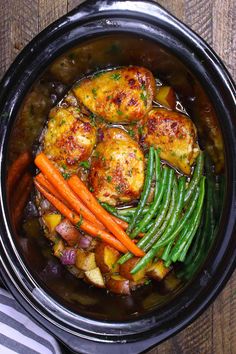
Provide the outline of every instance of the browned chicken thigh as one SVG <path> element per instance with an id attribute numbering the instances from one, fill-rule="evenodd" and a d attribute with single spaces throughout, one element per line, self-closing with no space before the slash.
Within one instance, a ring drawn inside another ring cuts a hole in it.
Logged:
<path id="1" fill-rule="evenodd" d="M 106 202 L 112 205 L 116 205 L 117 203 L 130 201 L 139 197 L 143 186 L 144 178 L 144 156 L 138 145 L 124 130 L 117 128 L 110 128 L 104 131 L 104 137 L 102 142 L 98 144 L 93 155 L 90 173 L 90 181 L 95 197 L 103 202 Z"/>
<path id="2" fill-rule="evenodd" d="M 82 114 L 78 108 L 72 107 L 65 108 L 61 107 L 56 107 L 50 111 L 48 124 L 43 143 L 43 147 L 45 154 L 61 168 L 63 168 L 66 172 L 70 173 L 78 171 L 79 163 L 80 161 L 87 160 L 91 154 L 96 142 L 96 129 L 91 124 L 89 120 Z"/>
<path id="3" fill-rule="evenodd" d="M 102 117 L 108 121 L 115 122 L 122 122 L 124 123 L 141 120 L 147 112 L 151 109 L 152 102 L 155 91 L 155 79 L 150 71 L 141 67 L 125 67 L 114 70 L 103 72 L 83 80 L 76 85 L 73 90 L 79 101 L 95 114 Z"/>
<path id="4" fill-rule="evenodd" d="M 153 146 L 156 148 L 160 148 L 160 157 L 165 160 L 188 176 L 191 172 L 191 167 L 199 153 L 199 147 L 197 143 L 197 135 L 195 126 L 191 120 L 186 116 L 182 114 L 164 109 L 158 108 L 153 108 L 144 119 L 144 127 L 143 131 L 144 135 L 144 143 L 149 146 Z"/>

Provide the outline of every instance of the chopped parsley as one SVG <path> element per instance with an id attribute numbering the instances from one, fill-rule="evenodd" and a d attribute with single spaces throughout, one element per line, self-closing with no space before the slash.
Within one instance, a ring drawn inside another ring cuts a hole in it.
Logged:
<path id="1" fill-rule="evenodd" d="M 63 173 L 62 174 L 63 178 L 66 180 L 70 178 L 70 174 L 65 172 Z"/>
<path id="2" fill-rule="evenodd" d="M 83 217 L 81 216 L 80 215 L 80 220 L 79 221 L 76 225 L 77 228 L 81 228 L 80 227 L 83 221 Z"/>
<path id="3" fill-rule="evenodd" d="M 91 185 L 89 188 L 90 192 L 94 192 L 94 189 Z"/>
<path id="4" fill-rule="evenodd" d="M 60 126 L 64 125 L 66 122 L 66 120 L 64 119 L 60 122 Z"/>
<path id="5" fill-rule="evenodd" d="M 143 84 L 141 87 L 141 88 L 143 91 L 146 90 L 146 86 Z"/>
<path id="6" fill-rule="evenodd" d="M 110 183 L 112 181 L 112 177 L 111 176 L 107 176 L 107 181 Z"/>
<path id="7" fill-rule="evenodd" d="M 90 163 L 87 161 L 83 161 L 81 162 L 80 162 L 79 166 L 85 168 L 85 169 L 89 169 L 90 167 Z"/>
<path id="8" fill-rule="evenodd" d="M 96 116 L 92 113 L 90 113 L 89 118 L 91 122 L 92 126 L 96 126 Z"/>
<path id="9" fill-rule="evenodd" d="M 92 91 L 94 97 L 97 97 L 97 89 L 93 88 Z"/>
<path id="10" fill-rule="evenodd" d="M 115 73 L 111 75 L 111 78 L 116 81 L 120 80 L 121 77 L 120 73 Z"/>
<path id="11" fill-rule="evenodd" d="M 128 132 L 129 135 L 133 138 L 135 135 L 135 133 L 133 129 L 129 129 Z"/>
<path id="12" fill-rule="evenodd" d="M 116 191 L 119 193 L 123 192 L 122 191 L 122 187 L 123 186 L 119 185 L 115 187 Z"/>
<path id="13" fill-rule="evenodd" d="M 118 109 L 117 112 L 118 115 L 123 115 L 123 112 L 122 111 Z"/>
<path id="14" fill-rule="evenodd" d="M 97 158 L 99 157 L 100 153 L 97 151 L 94 152 L 94 157 Z"/>
<path id="15" fill-rule="evenodd" d="M 143 127 L 139 127 L 138 130 L 139 134 L 142 135 L 143 135 Z"/>
<path id="16" fill-rule="evenodd" d="M 144 95 L 144 92 L 141 92 L 140 97 L 143 101 L 146 107 L 147 104 L 147 99 L 146 92 Z"/>

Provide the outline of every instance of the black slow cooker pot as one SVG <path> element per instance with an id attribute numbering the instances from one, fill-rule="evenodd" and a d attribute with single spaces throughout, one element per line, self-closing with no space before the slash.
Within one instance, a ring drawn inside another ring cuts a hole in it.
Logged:
<path id="1" fill-rule="evenodd" d="M 16 59 L 1 82 L 0 99 L 1 158 L 0 179 L 1 196 L 0 223 L 1 230 L 0 241 L 0 271 L 3 281 L 18 301 L 37 321 L 74 351 L 82 353 L 120 353 L 121 349 L 128 353 L 141 353 L 181 330 L 203 312 L 223 287 L 234 269 L 235 263 L 235 223 L 236 181 L 235 86 L 223 64 L 207 44 L 188 28 L 154 2 L 146 1 L 115 1 L 87 1 L 45 29 L 26 47 Z M 219 195 L 217 207 L 217 224 L 212 244 L 206 248 L 206 254 L 194 275 L 168 294 L 162 292 L 158 286 L 148 286 L 129 297 L 120 297 L 92 288 L 66 274 L 55 261 L 51 260 L 47 244 L 42 240 L 15 228 L 11 216 L 11 196 L 6 193 L 6 179 L 8 167 L 24 150 L 33 151 L 50 108 L 80 76 L 98 69 L 130 64 L 148 67 L 153 73 L 176 89 L 197 125 L 201 146 L 208 151 L 215 164 L 215 173 L 224 182 Z M 209 124 L 212 118 L 214 125 Z"/>

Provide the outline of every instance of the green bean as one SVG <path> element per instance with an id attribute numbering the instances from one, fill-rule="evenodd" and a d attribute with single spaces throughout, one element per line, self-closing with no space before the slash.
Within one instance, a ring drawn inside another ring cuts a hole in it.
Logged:
<path id="1" fill-rule="evenodd" d="M 159 153 L 159 150 L 155 150 L 154 152 L 155 162 L 155 187 L 153 200 L 155 201 L 157 197 L 158 192 L 160 187 L 160 183 L 158 183 L 161 179 L 161 165 Z"/>
<path id="2" fill-rule="evenodd" d="M 187 239 L 186 243 L 183 249 L 182 254 L 178 257 L 179 261 L 184 262 L 184 261 L 186 257 L 187 251 L 188 253 L 189 247 L 190 247 L 194 237 L 195 236 L 200 224 L 201 219 L 202 209 L 198 219 L 197 220 L 195 225 L 192 225 L 192 228 L 187 232 L 189 232 L 186 237 Z"/>
<path id="3" fill-rule="evenodd" d="M 184 228 L 185 224 L 188 220 L 192 214 L 196 206 L 198 200 L 199 192 L 199 188 L 197 187 L 192 199 L 190 205 L 188 203 L 188 208 L 186 212 L 178 223 L 177 226 L 177 227 L 170 236 L 169 236 L 167 240 L 166 238 L 165 245 L 168 245 L 162 255 L 162 259 L 166 261 L 167 261 L 172 246 L 174 242 L 176 237 L 181 231 Z"/>
<path id="4" fill-rule="evenodd" d="M 116 208 L 113 207 L 106 203 L 101 203 L 101 206 L 111 214 L 129 223 L 130 222 L 130 218 L 126 216 L 120 215 L 116 212 Z"/>
<path id="5" fill-rule="evenodd" d="M 192 179 L 191 180 L 185 194 L 184 203 L 187 203 L 188 201 L 191 197 L 195 189 L 198 184 L 203 172 L 204 162 L 204 156 L 203 152 L 200 152 L 199 156 L 198 156 Z"/>
<path id="6" fill-rule="evenodd" d="M 174 181 L 172 194 L 170 204 L 169 209 L 167 213 L 164 217 L 164 220 L 157 232 L 156 231 L 155 235 L 150 238 L 149 242 L 145 245 L 143 249 L 145 252 L 149 250 L 152 246 L 163 233 L 165 231 L 170 219 L 174 209 L 176 203 L 177 197 L 177 191 L 178 191 L 176 179 Z"/>
<path id="7" fill-rule="evenodd" d="M 127 234 L 130 234 L 136 222 L 141 215 L 142 215 L 143 209 L 145 205 L 150 192 L 151 185 L 153 172 L 154 164 L 154 148 L 150 146 L 148 161 L 146 176 L 143 190 L 141 194 L 140 202 L 139 203 L 136 212 L 133 216 L 129 225 L 126 231 Z"/>
<path id="8" fill-rule="evenodd" d="M 163 233 L 166 229 L 170 219 L 172 215 L 176 204 L 177 196 L 177 184 L 178 183 L 174 184 L 172 196 L 169 209 L 167 215 L 166 213 L 165 219 L 161 226 L 154 236 L 152 238 L 148 244 L 143 248 L 145 252 L 146 251 L 149 250 L 152 246 L 158 239 Z"/>
<path id="9" fill-rule="evenodd" d="M 170 252 L 174 243 L 175 239 L 171 239 L 173 240 L 169 242 L 165 248 L 161 256 L 162 260 L 166 261 L 166 264 L 168 264 L 167 261 L 169 257 Z"/>
<path id="10" fill-rule="evenodd" d="M 131 207 L 129 208 L 121 208 L 123 209 L 116 208 L 116 211 L 118 214 L 119 215 L 131 217 L 132 216 L 136 213 L 137 207 Z M 145 206 L 143 210 L 143 214 L 144 213 L 148 212 L 149 208 L 149 206 Z"/>
<path id="11" fill-rule="evenodd" d="M 179 216 L 182 210 L 183 206 L 184 197 L 185 189 L 186 178 L 185 177 L 181 177 L 179 180 L 178 192 L 176 208 L 175 209 L 173 212 L 169 222 L 166 230 L 159 240 L 157 241 L 157 245 L 159 245 L 155 247 L 161 246 L 162 248 L 165 244 L 166 245 L 166 241 L 173 232 L 178 222 Z M 164 240 L 165 242 L 163 245 Z"/>
<path id="12" fill-rule="evenodd" d="M 166 169 L 164 169 L 163 172 L 163 178 L 162 182 L 158 180 L 157 179 L 156 185 L 158 185 L 158 191 L 154 200 L 148 212 L 139 223 L 138 225 L 131 234 L 130 236 L 131 238 L 135 238 L 139 233 L 151 220 L 156 213 L 163 196 L 164 188 L 166 184 L 167 180 L 167 176 Z M 159 157 L 157 154 L 156 160 L 156 164 L 158 164 L 158 162 L 160 166 L 160 159 L 157 157 Z"/>
<path id="13" fill-rule="evenodd" d="M 139 248 L 143 249 L 144 247 L 150 240 L 156 232 L 163 221 L 164 220 L 169 203 L 171 194 L 172 186 L 174 175 L 174 171 L 169 168 L 164 168 L 163 171 L 163 180 L 167 180 L 165 184 L 163 182 L 164 186 L 168 189 L 165 192 L 165 200 L 163 203 L 162 213 L 158 216 L 154 222 L 154 226 L 153 227 L 137 244 Z M 133 257 L 132 253 L 127 253 L 121 257 L 118 261 L 119 265 L 124 263 L 128 260 Z"/>
<path id="14" fill-rule="evenodd" d="M 171 192 L 173 187 L 174 175 L 174 171 L 167 167 L 163 169 L 163 176 L 164 194 L 164 198 L 161 207 L 161 213 L 157 215 L 157 216 L 154 222 L 154 226 L 142 239 L 141 247 L 143 247 L 147 245 L 156 233 L 163 222 L 165 218 L 171 198 Z"/>
<path id="15" fill-rule="evenodd" d="M 195 238 L 193 246 L 191 250 L 191 252 L 189 252 L 184 262 L 186 265 L 186 266 L 190 264 L 193 260 L 197 252 L 198 252 L 201 239 L 201 234 L 202 224 L 201 222 L 201 227 L 199 227 Z M 202 219 L 203 221 L 203 216 Z"/>
<path id="16" fill-rule="evenodd" d="M 172 262 L 172 260 L 170 254 L 171 248 L 174 242 L 173 240 L 172 242 L 168 244 L 168 246 L 171 245 L 170 248 L 169 250 L 168 248 L 168 255 L 166 251 L 165 262 L 166 263 L 164 263 L 166 267 L 169 267 Z M 179 238 L 184 239 L 187 234 L 189 230 L 189 224 L 187 223 L 184 228 L 183 228 Z M 162 259 L 164 259 L 163 256 L 162 254 Z"/>
<path id="17" fill-rule="evenodd" d="M 155 225 L 155 220 L 151 220 L 150 223 L 141 229 L 141 232 L 146 233 Z"/>
<path id="18" fill-rule="evenodd" d="M 208 203 L 206 205 L 206 209 L 203 209 L 203 213 L 205 210 L 205 217 L 202 216 L 201 220 L 201 224 L 196 234 L 193 247 L 191 251 L 187 255 L 187 256 L 184 261 L 185 265 L 184 269 L 183 270 L 178 272 L 178 277 L 192 278 L 191 277 L 192 275 L 196 270 L 199 265 L 204 257 L 208 248 L 208 242 L 207 242 L 211 236 L 212 228 L 210 222 L 209 214 Z M 208 182 L 208 180 L 205 181 Z"/>
<path id="19" fill-rule="evenodd" d="M 140 270 L 144 268 L 155 256 L 157 252 L 160 247 L 159 244 L 161 240 L 163 240 L 169 236 L 176 224 L 178 220 L 180 212 L 181 212 L 183 205 L 185 187 L 186 179 L 185 177 L 181 177 L 179 180 L 179 184 L 178 191 L 176 208 L 172 214 L 166 230 L 161 237 L 152 247 L 148 252 L 135 266 L 131 271 L 131 274 L 135 274 Z"/>
<path id="20" fill-rule="evenodd" d="M 173 262 L 176 262 L 179 258 L 179 260 L 183 261 L 189 248 L 193 238 L 199 226 L 201 219 L 202 210 L 205 193 L 205 177 L 201 177 L 200 184 L 200 191 L 197 204 L 190 223 L 188 229 L 188 233 L 186 234 L 184 239 L 180 238 L 179 239 L 174 247 L 170 256 Z"/>
<path id="21" fill-rule="evenodd" d="M 203 232 L 201 234 L 201 229 L 199 232 L 201 236 L 200 238 L 199 236 L 200 242 L 197 252 L 193 258 L 192 259 L 191 264 L 187 265 L 183 271 L 178 273 L 178 276 L 181 276 L 181 272 L 185 277 L 186 279 L 191 278 L 192 274 L 196 271 L 197 268 L 200 264 L 202 260 L 205 255 L 206 249 L 206 244 L 208 233 L 207 229 L 204 228 Z"/>

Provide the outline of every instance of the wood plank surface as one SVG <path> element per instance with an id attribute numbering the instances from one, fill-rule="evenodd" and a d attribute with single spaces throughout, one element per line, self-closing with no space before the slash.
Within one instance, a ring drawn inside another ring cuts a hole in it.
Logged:
<path id="1" fill-rule="evenodd" d="M 149 354 L 236 354 L 236 337 L 235 333 L 236 321 L 236 273 L 234 273 L 227 285 L 211 306 L 192 324 L 180 333 L 150 351 Z M 69 11 L 83 1 L 79 0 L 12 0 L 6 1 L 0 0 L 0 77 L 2 76 L 20 50 L 40 31 L 52 22 Z M 231 73 L 236 80 L 236 0 L 160 0 L 159 3 L 201 35 L 215 50 L 220 56 Z"/>

